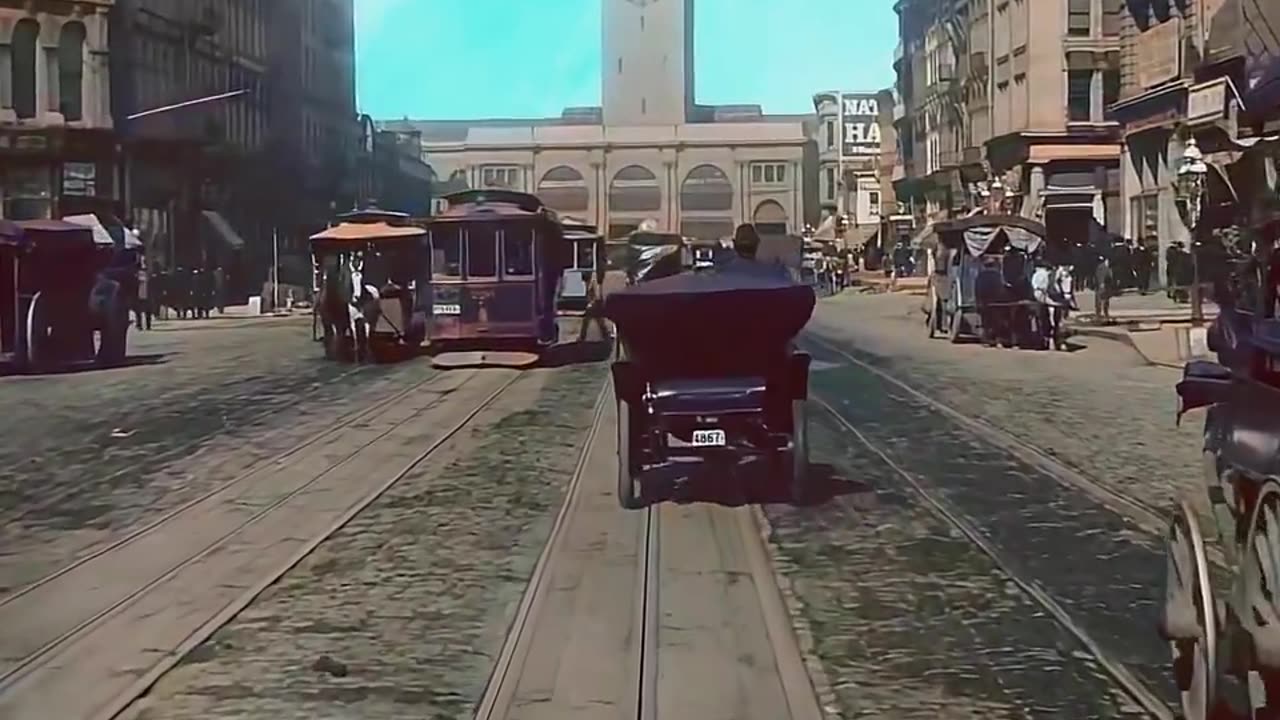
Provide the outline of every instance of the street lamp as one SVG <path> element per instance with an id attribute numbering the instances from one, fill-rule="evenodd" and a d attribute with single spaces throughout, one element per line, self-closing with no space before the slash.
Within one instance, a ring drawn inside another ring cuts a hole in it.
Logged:
<path id="1" fill-rule="evenodd" d="M 1203 307 L 1199 267 L 1200 223 L 1207 184 L 1208 167 L 1194 137 L 1190 137 L 1185 148 L 1177 174 L 1176 192 L 1179 200 L 1185 208 L 1184 221 L 1191 233 L 1191 254 L 1193 278 L 1190 296 L 1192 308 L 1192 325 L 1199 328 L 1203 323 Z"/>

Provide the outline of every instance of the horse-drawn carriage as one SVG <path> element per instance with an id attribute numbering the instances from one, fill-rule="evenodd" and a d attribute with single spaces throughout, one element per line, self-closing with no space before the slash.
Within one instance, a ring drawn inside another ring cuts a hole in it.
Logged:
<path id="1" fill-rule="evenodd" d="M 571 254 L 558 215 L 531 194 L 503 190 L 469 190 L 447 196 L 448 208 L 428 222 L 431 253 L 430 312 L 427 322 L 429 345 L 436 367 L 458 367 L 488 365 L 523 367 L 532 365 L 558 340 L 557 293 Z"/>
<path id="2" fill-rule="evenodd" d="M 807 395 L 809 356 L 794 351 L 792 341 L 809 319 L 816 301 L 812 288 L 772 274 L 709 272 L 675 274 L 637 283 L 606 297 L 605 312 L 618 329 L 619 353 L 611 368 L 618 407 L 618 500 L 624 508 L 642 507 L 647 471 L 687 455 L 719 463 L 729 470 L 744 456 L 766 457 L 776 473 L 788 477 L 794 497 L 804 497 L 808 492 Z"/>
<path id="3" fill-rule="evenodd" d="M 1258 718 L 1280 717 L 1280 217 L 1259 229 L 1262 241 L 1247 265 L 1242 292 L 1237 295 L 1220 286 L 1216 294 L 1221 313 L 1208 332 L 1208 343 L 1219 362 L 1199 360 L 1188 363 L 1176 390 L 1179 397 L 1178 418 L 1192 409 L 1206 408 L 1202 467 L 1215 531 L 1234 580 L 1222 603 L 1217 599 L 1196 503 L 1183 502 L 1167 535 L 1168 569 L 1165 603 L 1159 627 L 1172 652 L 1174 676 L 1187 720 L 1234 716 Z"/>
<path id="4" fill-rule="evenodd" d="M 96 241 L 91 227 L 58 220 L 34 220 L 11 223 L 0 220 L 0 359 L 21 370 L 43 371 L 73 363 L 92 361 L 103 367 L 122 363 L 126 357 L 130 280 L 137 268 L 116 268 L 112 265 L 120 250 L 109 240 L 105 243 Z"/>
<path id="5" fill-rule="evenodd" d="M 929 262 L 931 267 L 925 311 L 929 335 L 945 334 L 953 343 L 970 336 L 1007 346 L 1044 347 L 1044 337 L 1039 302 L 1035 299 L 1031 282 L 1036 260 L 1044 250 L 1047 231 L 1041 223 L 1019 216 L 975 215 L 970 217 L 937 223 L 922 237 L 922 245 L 931 255 Z"/>
<path id="6" fill-rule="evenodd" d="M 313 311 L 322 328 L 326 359 L 387 360 L 414 351 L 426 337 L 425 312 L 420 296 L 426 289 L 426 230 L 402 223 L 404 218 L 376 212 L 347 214 L 346 220 L 312 236 L 310 240 L 314 263 L 319 276 L 317 298 Z"/>

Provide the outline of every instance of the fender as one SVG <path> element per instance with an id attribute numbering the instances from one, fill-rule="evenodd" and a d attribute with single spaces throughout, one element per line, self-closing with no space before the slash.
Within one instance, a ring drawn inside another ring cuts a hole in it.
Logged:
<path id="1" fill-rule="evenodd" d="M 1206 449 L 1215 450 L 1228 466 L 1257 477 L 1280 477 L 1280 390 L 1253 380 L 1237 380 L 1231 388 L 1229 400 L 1214 407 L 1206 421 Z"/>

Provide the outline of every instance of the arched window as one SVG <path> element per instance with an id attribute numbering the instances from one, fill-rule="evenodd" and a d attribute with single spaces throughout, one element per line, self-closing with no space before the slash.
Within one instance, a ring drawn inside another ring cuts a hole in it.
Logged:
<path id="1" fill-rule="evenodd" d="M 58 52 L 59 86 L 59 110 L 67 121 L 77 121 L 83 119 L 83 81 L 84 47 L 86 30 L 82 22 L 72 21 L 64 24 L 60 34 Z"/>
<path id="2" fill-rule="evenodd" d="M 610 183 L 609 194 L 610 212 L 644 212 L 661 210 L 661 190 L 654 172 L 640 165 L 630 165 L 619 170 Z"/>
<path id="3" fill-rule="evenodd" d="M 763 235 L 779 235 L 786 234 L 788 227 L 788 216 L 782 205 L 773 200 L 766 200 L 758 205 L 753 215 L 753 221 L 758 232 Z"/>
<path id="4" fill-rule="evenodd" d="M 13 107 L 17 118 L 32 118 L 36 116 L 37 103 L 36 80 L 37 42 L 40 28 L 37 20 L 26 18 L 16 24 L 13 31 L 11 45 L 11 80 Z"/>
<path id="5" fill-rule="evenodd" d="M 720 168 L 709 164 L 704 164 L 693 168 L 687 175 L 682 184 L 680 192 L 680 206 L 682 211 L 695 211 L 732 212 L 734 188 L 727 176 Z"/>
<path id="6" fill-rule="evenodd" d="M 548 171 L 538 183 L 536 194 L 547 206 L 560 212 L 585 212 L 589 206 L 589 192 L 583 175 L 577 170 L 568 166 L 558 166 Z"/>

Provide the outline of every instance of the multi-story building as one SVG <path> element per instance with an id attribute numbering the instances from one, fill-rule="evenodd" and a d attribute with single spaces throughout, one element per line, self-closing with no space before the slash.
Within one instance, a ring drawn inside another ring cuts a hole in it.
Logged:
<path id="1" fill-rule="evenodd" d="M 113 57 L 112 88 L 117 126 L 128 155 L 126 194 L 131 217 L 138 227 L 154 262 L 167 267 L 219 263 L 231 267 L 253 259 L 244 257 L 246 239 L 259 242 L 269 230 L 261 221 L 264 204 L 255 177 L 262 172 L 271 123 L 266 93 L 267 21 L 262 0 L 118 0 L 113 17 Z M 178 108 L 172 106 L 237 90 L 247 91 L 244 95 Z"/>
<path id="2" fill-rule="evenodd" d="M 1166 277 L 1165 250 L 1175 242 L 1191 248 L 1192 237 L 1180 212 L 1176 187 L 1177 171 L 1188 140 L 1194 136 L 1211 169 L 1209 225 L 1227 225 L 1249 216 L 1252 190 L 1269 187 L 1260 153 L 1244 152 L 1267 128 L 1266 101 L 1244 102 L 1272 64 L 1280 60 L 1280 5 L 1272 0 L 1211 0 L 1199 3 L 1129 2 L 1119 17 L 1124 55 L 1118 101 L 1112 108 L 1114 117 L 1124 124 L 1123 192 L 1126 214 L 1124 229 L 1129 236 L 1159 247 L 1161 280 Z"/>
<path id="3" fill-rule="evenodd" d="M 617 238 L 650 219 L 662 228 L 695 237 L 718 238 L 730 236 L 737 222 L 756 222 L 765 232 L 798 232 L 806 219 L 806 163 L 809 157 L 811 116 L 764 116 L 757 106 L 702 107 L 693 103 L 693 0 L 652 3 L 605 0 L 603 8 L 603 107 L 569 109 L 559 118 L 536 120 L 493 120 L 453 122 L 397 121 L 383 123 L 386 129 L 421 132 L 425 157 L 444 187 L 508 187 L 536 193 L 559 211 L 590 220 Z"/>
<path id="4" fill-rule="evenodd" d="M 1003 187 L 1003 209 L 1043 220 L 1052 232 L 1082 241 L 1106 226 L 1118 231 L 1121 223 L 1118 126 L 1106 118 L 1105 107 L 1119 94 L 1119 14 L 1122 0 L 903 0 L 898 5 L 904 55 L 897 72 L 906 112 L 897 125 L 903 145 L 905 178 L 896 185 L 900 198 L 913 202 L 920 220 L 931 220 L 983 206 L 993 187 Z"/>
<path id="5" fill-rule="evenodd" d="M 120 189 L 108 81 L 108 17 L 112 0 L 81 0 L 74 2 L 2 3 L 0 14 L 0 217 L 15 219 L 49 218 L 94 211 L 117 212 Z"/>
<path id="6" fill-rule="evenodd" d="M 863 247 L 875 234 L 879 227 L 882 198 L 879 176 L 882 144 L 882 113 L 886 108 L 881 94 L 828 91 L 816 94 L 813 99 L 817 122 L 815 127 L 816 167 L 816 181 L 821 219 L 837 214 L 846 217 L 847 229 L 843 239 L 849 247 Z"/>
<path id="7" fill-rule="evenodd" d="M 323 226 L 334 210 L 355 204 L 354 160 L 358 130 L 355 108 L 352 0 L 117 0 L 113 20 L 113 92 L 116 122 L 129 153 L 128 194 L 130 213 L 158 260 L 164 265 L 226 264 L 242 290 L 253 290 L 271 264 L 273 235 L 278 236 L 286 267 L 309 267 L 300 259 L 306 235 Z M 131 120 L 128 116 L 241 90 L 238 96 L 175 108 Z"/>

